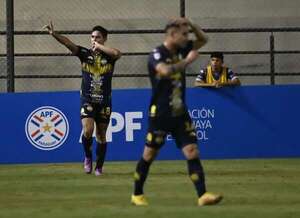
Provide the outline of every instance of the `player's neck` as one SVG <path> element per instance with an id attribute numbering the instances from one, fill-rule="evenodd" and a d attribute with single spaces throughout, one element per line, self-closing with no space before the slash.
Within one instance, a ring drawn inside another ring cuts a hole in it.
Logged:
<path id="1" fill-rule="evenodd" d="M 218 68 L 211 67 L 213 73 L 221 73 L 223 69 L 222 67 Z"/>
<path id="2" fill-rule="evenodd" d="M 177 46 L 172 43 L 168 41 L 164 41 L 163 45 L 171 52 L 169 53 L 176 53 L 177 49 L 178 49 Z"/>

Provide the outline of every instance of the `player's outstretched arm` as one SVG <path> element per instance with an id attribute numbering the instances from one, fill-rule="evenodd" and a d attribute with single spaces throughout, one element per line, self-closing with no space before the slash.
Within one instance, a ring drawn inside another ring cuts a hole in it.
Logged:
<path id="1" fill-rule="evenodd" d="M 203 81 L 195 81 L 194 84 L 195 87 L 215 87 L 215 85 L 213 84 L 206 83 Z"/>
<path id="2" fill-rule="evenodd" d="M 119 59 L 121 57 L 121 53 L 118 49 L 114 48 L 95 42 L 92 48 L 94 51 L 97 50 L 102 51 L 114 59 Z"/>
<path id="3" fill-rule="evenodd" d="M 241 84 L 240 80 L 238 78 L 234 78 L 236 79 L 231 80 L 224 84 L 224 85 L 229 86 L 240 86 Z"/>
<path id="4" fill-rule="evenodd" d="M 59 42 L 68 48 L 73 54 L 77 54 L 78 50 L 79 49 L 77 45 L 72 42 L 71 40 L 66 37 L 55 32 L 54 29 L 53 22 L 51 21 L 50 20 L 49 24 L 44 26 L 43 29 L 46 29 L 49 33 L 51 35 Z"/>
<path id="5" fill-rule="evenodd" d="M 239 79 L 237 78 L 235 79 L 234 79 L 225 83 L 222 83 L 218 81 L 213 82 L 215 83 L 209 84 L 208 84 L 202 81 L 195 81 L 194 86 L 197 87 L 209 87 L 220 88 L 226 86 L 237 86 L 241 85 L 241 83 Z"/>

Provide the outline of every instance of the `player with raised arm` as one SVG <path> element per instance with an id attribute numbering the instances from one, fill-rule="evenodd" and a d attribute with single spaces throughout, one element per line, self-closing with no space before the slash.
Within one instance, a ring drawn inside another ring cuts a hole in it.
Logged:
<path id="1" fill-rule="evenodd" d="M 131 197 L 132 204 L 139 206 L 143 206 L 148 205 L 143 189 L 151 164 L 164 144 L 166 136 L 169 132 L 175 140 L 177 147 L 181 149 L 187 161 L 188 169 L 188 173 L 194 185 L 197 192 L 199 206 L 214 204 L 218 203 L 222 199 L 221 195 L 210 193 L 206 191 L 204 172 L 199 157 L 199 153 L 197 145 L 197 139 L 194 126 L 188 112 L 185 102 L 185 68 L 197 58 L 199 49 L 207 42 L 207 37 L 201 29 L 184 17 L 169 21 L 165 28 L 165 39 L 162 45 L 155 48 L 149 56 L 148 65 L 149 76 L 152 84 L 152 95 L 149 110 L 149 123 L 143 155 L 137 164 L 134 176 L 134 191 Z M 189 29 L 191 29 L 197 39 L 189 40 Z"/>
<path id="2" fill-rule="evenodd" d="M 106 154 L 107 147 L 106 136 L 106 131 L 110 120 L 111 110 L 111 86 L 115 63 L 121 56 L 121 52 L 117 49 L 104 45 L 107 39 L 108 31 L 101 26 L 94 26 L 91 32 L 91 48 L 86 48 L 75 44 L 68 38 L 55 32 L 54 29 L 52 21 L 44 27 L 57 41 L 67 47 L 72 53 L 80 59 L 82 71 L 82 79 L 80 96 L 81 100 L 81 110 L 80 108 L 82 127 L 83 131 L 82 140 L 85 155 L 84 162 L 84 171 L 89 174 L 92 172 L 92 147 L 94 126 L 96 126 L 96 140 L 97 144 L 96 151 L 96 158 L 95 175 L 98 176 L 102 174 L 103 166 Z"/>

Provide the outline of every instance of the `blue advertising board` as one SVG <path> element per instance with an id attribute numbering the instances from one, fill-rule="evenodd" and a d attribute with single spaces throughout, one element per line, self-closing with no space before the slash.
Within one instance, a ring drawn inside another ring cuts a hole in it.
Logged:
<path id="1" fill-rule="evenodd" d="M 254 86 L 216 89 L 204 88 L 193 88 L 187 89 L 187 102 L 190 114 L 194 122 L 199 142 L 201 158 L 206 159 L 291 157 L 300 157 L 300 148 L 298 140 L 300 118 L 299 114 L 300 108 L 300 86 L 296 85 L 288 86 Z M 72 91 L 70 92 L 60 92 L 0 94 L 1 107 L 0 112 L 1 126 L 0 124 L 1 139 L 0 143 L 1 149 L 0 163 L 38 163 L 77 162 L 83 160 L 83 150 L 80 142 L 81 128 L 80 115 L 79 92 Z M 144 145 L 147 128 L 147 111 L 151 93 L 150 89 L 125 89 L 113 91 L 113 111 L 107 135 L 108 145 L 107 160 L 136 160 L 140 158 Z M 166 142 L 159 155 L 158 159 L 171 160 L 183 158 L 181 151 L 177 149 L 172 138 L 168 136 Z"/>

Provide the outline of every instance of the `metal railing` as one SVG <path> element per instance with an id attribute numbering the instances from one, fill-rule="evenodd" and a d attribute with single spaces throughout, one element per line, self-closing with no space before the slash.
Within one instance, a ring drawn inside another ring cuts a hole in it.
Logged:
<path id="1" fill-rule="evenodd" d="M 0 35 L 6 35 L 7 47 L 7 54 L 0 54 L 0 57 L 6 57 L 7 69 L 7 76 L 0 75 L 0 79 L 7 79 L 7 92 L 15 92 L 14 83 L 15 79 L 24 78 L 36 79 L 37 78 L 80 78 L 82 75 L 65 75 L 61 74 L 57 75 L 15 75 L 14 68 L 14 57 L 31 57 L 54 56 L 71 56 L 70 54 L 64 53 L 14 53 L 14 35 L 44 35 L 49 33 L 42 31 L 14 31 L 14 27 L 13 0 L 7 0 L 6 5 L 7 17 L 7 27 L 6 31 L 0 31 Z M 224 51 L 223 53 L 227 55 L 245 55 L 262 54 L 269 55 L 270 59 L 269 64 L 270 68 L 269 72 L 249 73 L 245 72 L 237 74 L 240 76 L 270 76 L 270 85 L 275 85 L 275 76 L 299 76 L 300 72 L 275 72 L 275 54 L 300 54 L 300 50 L 283 50 L 279 51 L 275 50 L 274 32 L 300 32 L 300 27 L 296 27 L 294 28 L 234 28 L 212 29 L 204 29 L 205 32 L 210 33 L 269 33 L 269 50 L 259 51 Z M 137 30 L 109 30 L 109 34 L 159 34 L 164 33 L 162 29 L 141 29 Z M 67 35 L 70 34 L 81 35 L 90 34 L 90 30 L 83 30 L 79 31 L 57 31 L 58 33 Z M 113 77 L 147 77 L 147 74 L 118 74 Z M 141 56 L 148 55 L 148 52 L 128 52 L 123 54 L 123 56 Z M 180 9 L 179 13 L 181 17 L 185 16 L 185 0 L 180 0 Z M 212 52 L 205 51 L 200 54 L 209 54 Z M 190 76 L 195 76 L 195 74 L 187 74 L 188 78 Z"/>

